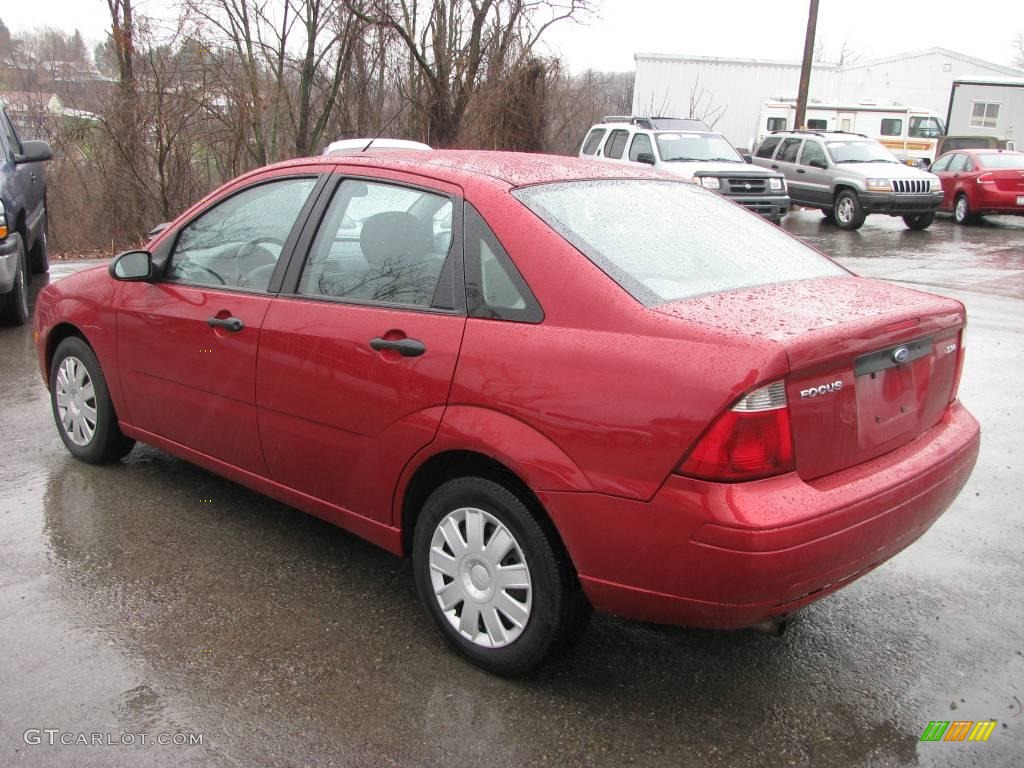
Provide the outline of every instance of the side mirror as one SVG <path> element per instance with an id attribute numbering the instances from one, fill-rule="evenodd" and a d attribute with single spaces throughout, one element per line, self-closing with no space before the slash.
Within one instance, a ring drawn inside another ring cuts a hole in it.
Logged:
<path id="1" fill-rule="evenodd" d="M 827 169 L 828 166 L 826 161 L 821 159 L 814 158 L 808 161 L 808 165 L 815 168 L 822 169 Z"/>
<path id="2" fill-rule="evenodd" d="M 655 165 L 655 158 L 653 153 L 642 152 L 638 153 L 636 158 L 637 162 L 646 164 L 651 165 Z"/>
<path id="3" fill-rule="evenodd" d="M 125 281 L 146 281 L 151 279 L 153 274 L 152 255 L 147 251 L 135 250 L 122 252 L 115 257 L 108 269 L 109 274 L 116 280 Z"/>
<path id="4" fill-rule="evenodd" d="M 48 143 L 44 141 L 24 141 L 22 144 L 22 153 L 14 155 L 13 159 L 15 164 L 20 164 L 49 161 L 52 157 L 52 152 Z"/>
<path id="5" fill-rule="evenodd" d="M 741 156 L 744 162 L 748 164 L 752 164 L 752 156 L 748 153 L 743 153 Z"/>

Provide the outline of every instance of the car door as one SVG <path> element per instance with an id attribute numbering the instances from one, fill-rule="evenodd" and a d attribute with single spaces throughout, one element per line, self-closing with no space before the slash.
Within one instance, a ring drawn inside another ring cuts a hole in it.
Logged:
<path id="1" fill-rule="evenodd" d="M 950 163 L 955 154 L 951 153 L 942 156 L 930 167 L 929 171 L 939 177 L 942 186 L 943 198 L 940 208 L 943 210 L 950 210 L 952 206 L 952 177 L 948 170 Z"/>
<path id="2" fill-rule="evenodd" d="M 4 160 L 2 172 L 7 178 L 11 197 L 15 204 L 20 204 L 25 212 L 26 231 L 30 233 L 29 242 L 24 243 L 26 250 L 33 244 L 42 224 L 43 205 L 45 185 L 42 163 L 32 163 L 14 164 L 14 155 L 22 153 L 22 146 L 17 131 L 4 110 L 0 109 L 0 143 L 6 146 L 6 152 L 0 146 L 0 159 Z"/>
<path id="3" fill-rule="evenodd" d="M 781 172 L 785 176 L 789 188 L 789 192 L 792 202 L 811 204 L 807 185 L 802 176 L 795 173 L 797 159 L 803 138 L 789 137 L 782 142 L 770 166 L 774 170 Z"/>
<path id="4" fill-rule="evenodd" d="M 813 203 L 824 206 L 830 206 L 832 202 L 831 187 L 827 156 L 821 143 L 815 139 L 806 139 L 800 152 L 798 164 L 794 169 L 795 173 L 794 177 L 803 188 L 803 194 L 807 202 Z"/>
<path id="5" fill-rule="evenodd" d="M 256 367 L 261 325 L 286 263 L 280 259 L 291 250 L 318 185 L 317 167 L 291 168 L 268 172 L 231 189 L 168 236 L 173 244 L 162 277 L 154 282 L 123 283 L 117 318 L 118 368 L 131 422 L 140 429 L 254 473 L 267 474 L 259 439 L 255 401 Z"/>
<path id="6" fill-rule="evenodd" d="M 270 473 L 275 481 L 341 509 L 388 525 L 396 479 L 414 453 L 433 439 L 445 408 L 465 325 L 461 243 L 462 197 L 459 188 L 380 170 L 373 177 L 339 176 L 317 228 L 302 235 L 309 244 L 307 257 L 294 256 L 280 297 L 272 302 L 262 327 L 256 386 L 260 433 Z"/>
<path id="7" fill-rule="evenodd" d="M 968 156 L 962 152 L 957 152 L 952 157 L 945 175 L 949 180 L 949 203 L 951 207 L 954 200 L 963 187 L 963 175 L 968 164 Z M 945 192 L 945 183 L 943 186 Z"/>

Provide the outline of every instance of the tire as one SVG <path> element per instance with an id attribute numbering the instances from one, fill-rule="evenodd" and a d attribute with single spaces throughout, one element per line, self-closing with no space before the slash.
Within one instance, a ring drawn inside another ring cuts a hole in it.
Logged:
<path id="1" fill-rule="evenodd" d="M 866 215 L 856 193 L 848 189 L 843 189 L 836 195 L 833 210 L 833 215 L 836 226 L 845 230 L 857 230 L 863 225 Z"/>
<path id="2" fill-rule="evenodd" d="M 120 459 L 130 452 L 135 442 L 121 433 L 103 373 L 94 352 L 84 340 L 78 337 L 68 337 L 59 343 L 52 358 L 50 378 L 51 406 L 59 434 L 70 453 L 80 460 L 93 464 L 110 463 Z"/>
<path id="3" fill-rule="evenodd" d="M 955 199 L 953 209 L 953 218 L 955 222 L 960 225 L 966 225 L 972 223 L 976 217 L 971 213 L 969 203 L 965 194 L 961 193 Z"/>
<path id="4" fill-rule="evenodd" d="M 546 520 L 538 519 L 517 495 L 499 483 L 479 477 L 461 477 L 442 484 L 426 501 L 415 527 L 412 550 L 414 576 L 419 597 L 447 643 L 462 656 L 488 671 L 507 677 L 532 672 L 572 645 L 584 633 L 591 611 L 563 546 Z M 501 587 L 500 572 L 505 571 L 507 586 Z"/>
<path id="5" fill-rule="evenodd" d="M 48 250 L 48 214 L 44 209 L 44 217 L 42 231 L 33 246 L 29 254 L 29 261 L 32 274 L 44 274 L 49 271 Z"/>
<path id="6" fill-rule="evenodd" d="M 29 317 L 28 294 L 28 283 L 29 279 L 24 244 L 19 234 L 13 233 L 9 237 L 17 239 L 17 264 L 12 288 L 9 292 L 0 296 L 0 319 L 4 324 L 20 326 L 25 324 Z"/>
<path id="7" fill-rule="evenodd" d="M 926 229 L 933 223 L 935 216 L 934 212 L 908 215 L 902 217 L 904 222 L 909 229 L 918 231 Z"/>

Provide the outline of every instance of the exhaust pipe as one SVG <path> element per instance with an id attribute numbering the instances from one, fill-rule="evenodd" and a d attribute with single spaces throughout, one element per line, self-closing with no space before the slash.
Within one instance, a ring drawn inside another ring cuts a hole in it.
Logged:
<path id="1" fill-rule="evenodd" d="M 750 628 L 760 633 L 777 637 L 781 637 L 791 623 L 792 617 L 787 614 L 777 615 L 754 625 Z"/>

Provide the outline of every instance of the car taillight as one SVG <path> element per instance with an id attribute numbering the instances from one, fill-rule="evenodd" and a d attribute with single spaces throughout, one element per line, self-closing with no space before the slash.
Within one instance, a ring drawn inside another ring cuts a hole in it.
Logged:
<path id="1" fill-rule="evenodd" d="M 952 403 L 958 398 L 958 391 L 964 366 L 965 352 L 966 326 L 960 330 L 955 374 L 949 402 Z"/>
<path id="2" fill-rule="evenodd" d="M 749 393 L 731 408 L 719 416 L 677 468 L 677 473 L 700 479 L 723 481 L 737 481 L 759 479 L 795 470 L 794 454 L 789 413 L 783 381 L 777 381 Z"/>
<path id="3" fill-rule="evenodd" d="M 995 183 L 994 177 L 992 173 L 985 173 L 977 177 L 976 182 L 980 184 Z"/>

